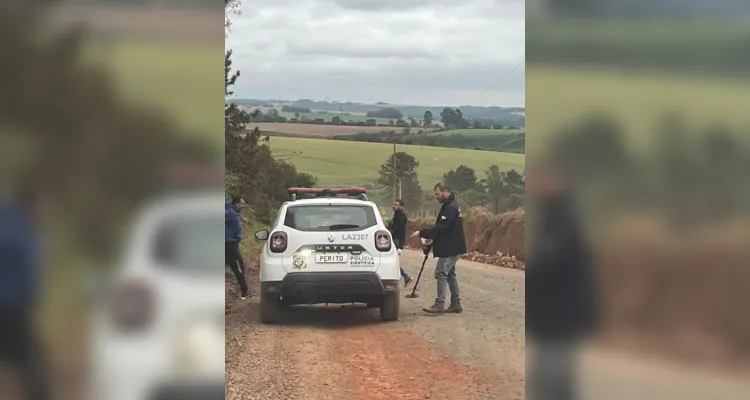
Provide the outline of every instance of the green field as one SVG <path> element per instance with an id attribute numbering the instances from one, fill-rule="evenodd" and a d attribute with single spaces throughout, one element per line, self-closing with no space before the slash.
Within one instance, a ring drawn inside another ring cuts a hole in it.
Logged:
<path id="1" fill-rule="evenodd" d="M 480 136 L 503 135 L 507 135 L 521 133 L 525 131 L 521 129 L 455 129 L 453 130 L 441 131 L 429 133 L 431 134 L 438 135 L 439 134 L 447 136 L 456 134 L 466 136 Z"/>
<path id="2" fill-rule="evenodd" d="M 609 114 L 622 125 L 623 131 L 632 144 L 639 148 L 650 145 L 654 137 L 659 119 L 669 112 L 678 112 L 684 115 L 687 125 L 700 133 L 705 133 L 708 128 L 725 127 L 739 133 L 744 139 L 749 136 L 743 133 L 750 128 L 750 117 L 747 113 L 747 106 L 750 102 L 750 80 L 737 78 L 715 78 L 654 72 L 623 72 L 614 69 L 532 65 L 526 67 L 527 79 L 527 108 L 533 110 L 536 117 L 527 119 L 527 129 L 535 132 L 527 144 L 527 154 L 533 154 L 550 142 L 550 138 L 564 128 L 593 113 Z"/>
<path id="3" fill-rule="evenodd" d="M 363 185 L 372 183 L 378 176 L 379 167 L 392 155 L 393 146 L 389 144 L 282 137 L 272 137 L 271 142 L 272 153 L 278 158 L 293 163 L 299 171 L 313 174 L 318 177 L 321 186 Z M 479 177 L 483 176 L 483 171 L 491 165 L 496 164 L 503 170 L 515 169 L 520 171 L 524 170 L 524 155 L 497 152 L 430 147 L 425 146 L 397 145 L 397 151 L 409 153 L 421 163 L 417 171 L 422 185 L 429 186 L 439 181 L 444 173 L 463 164 L 475 169 Z"/>
<path id="4" fill-rule="evenodd" d="M 159 44 L 134 41 L 121 41 L 105 42 L 91 43 L 89 57 L 90 62 L 103 66 L 109 69 L 119 91 L 124 98 L 140 105 L 151 105 L 164 109 L 184 131 L 197 134 L 215 136 L 218 144 L 223 142 L 223 119 L 216 116 L 223 115 L 224 95 L 222 90 L 223 84 L 223 76 L 217 66 L 217 60 L 222 59 L 224 52 L 223 46 L 170 43 Z"/>

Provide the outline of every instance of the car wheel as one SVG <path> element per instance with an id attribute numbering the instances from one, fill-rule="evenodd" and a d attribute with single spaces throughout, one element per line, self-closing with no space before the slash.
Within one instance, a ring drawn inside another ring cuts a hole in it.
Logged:
<path id="1" fill-rule="evenodd" d="M 277 321 L 280 308 L 280 299 L 278 295 L 268 294 L 263 294 L 260 299 L 261 307 L 260 314 L 260 318 L 262 323 L 273 323 Z"/>
<path id="2" fill-rule="evenodd" d="M 380 306 L 381 321 L 394 321 L 398 320 L 400 311 L 400 290 L 397 286 L 394 291 L 386 293 L 383 297 L 382 302 Z"/>

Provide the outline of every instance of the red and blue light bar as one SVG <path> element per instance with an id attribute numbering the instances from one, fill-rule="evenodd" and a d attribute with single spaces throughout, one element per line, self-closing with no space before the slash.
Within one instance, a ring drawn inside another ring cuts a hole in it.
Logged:
<path id="1" fill-rule="evenodd" d="M 366 193 L 366 189 L 361 187 L 337 188 L 313 188 L 297 187 L 293 187 L 287 190 L 291 193 L 295 193 L 318 194 L 322 193 L 343 194 L 362 194 Z"/>
<path id="2" fill-rule="evenodd" d="M 313 197 L 334 197 L 337 195 L 358 196 L 365 199 L 366 189 L 362 187 L 334 188 L 313 188 L 293 187 L 288 189 L 293 201 L 302 195 L 307 195 Z"/>

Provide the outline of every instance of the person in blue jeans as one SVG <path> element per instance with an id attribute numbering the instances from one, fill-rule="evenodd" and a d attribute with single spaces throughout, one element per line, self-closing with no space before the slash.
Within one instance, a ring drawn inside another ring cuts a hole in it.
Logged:
<path id="1" fill-rule="evenodd" d="M 456 272 L 456 265 L 461 256 L 467 252 L 467 248 L 463 225 L 463 221 L 459 204 L 456 199 L 452 189 L 441 182 L 434 187 L 434 193 L 441 206 L 434 227 L 414 232 L 413 236 L 432 241 L 432 253 L 438 260 L 435 271 L 435 277 L 437 285 L 437 295 L 435 301 L 431 307 L 422 309 L 429 314 L 461 313 L 463 309 L 460 302 L 459 287 Z M 446 293 L 449 289 L 450 293 L 450 305 L 446 310 L 445 305 Z"/>
<path id="2" fill-rule="evenodd" d="M 241 299 L 247 299 L 249 295 L 248 288 L 245 277 L 245 267 L 242 255 L 239 246 L 242 239 L 243 229 L 243 221 L 241 213 L 246 203 L 243 198 L 236 196 L 229 202 L 225 204 L 225 265 L 229 266 L 238 281 L 241 291 Z"/>
<path id="3" fill-rule="evenodd" d="M 391 232 L 394 242 L 400 256 L 402 252 L 406 238 L 406 230 L 408 219 L 404 207 L 404 203 L 402 199 L 397 199 L 393 202 L 392 208 L 394 215 L 389 224 L 388 228 Z M 405 282 L 404 287 L 408 286 L 411 282 L 413 278 L 401 267 L 401 275 L 404 279 Z"/>

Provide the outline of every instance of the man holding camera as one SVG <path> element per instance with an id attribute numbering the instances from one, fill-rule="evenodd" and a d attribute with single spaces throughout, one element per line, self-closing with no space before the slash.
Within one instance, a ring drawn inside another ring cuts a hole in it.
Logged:
<path id="1" fill-rule="evenodd" d="M 433 188 L 436 199 L 442 204 L 434 227 L 415 232 L 412 236 L 419 236 L 428 243 L 425 248 L 425 255 L 431 250 L 438 259 L 435 272 L 435 276 L 437 283 L 437 296 L 433 305 L 422 310 L 430 314 L 461 313 L 462 309 L 460 302 L 458 281 L 456 275 L 456 264 L 462 254 L 466 254 L 467 250 L 460 207 L 452 191 L 443 184 L 438 184 Z M 450 305 L 446 310 L 445 306 L 446 288 L 450 290 L 451 298 Z"/>

